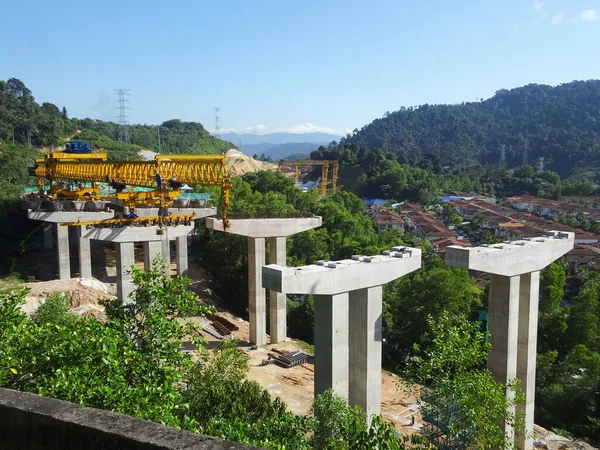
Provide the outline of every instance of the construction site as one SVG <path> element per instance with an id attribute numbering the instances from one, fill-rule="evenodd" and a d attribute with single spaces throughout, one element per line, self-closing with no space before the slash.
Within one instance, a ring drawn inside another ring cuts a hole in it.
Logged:
<path id="1" fill-rule="evenodd" d="M 38 178 L 38 188 L 23 195 L 23 205 L 29 219 L 41 222 L 44 241 L 43 257 L 34 262 L 47 280 L 58 275 L 58 280 L 28 283 L 31 289 L 24 309 L 31 314 L 52 292 L 63 292 L 72 298 L 72 312 L 105 320 L 98 299 L 112 296 L 129 303 L 134 289 L 130 267 L 148 270 L 157 256 L 167 261 L 167 275 L 185 275 L 201 301 L 215 306 L 219 312 L 209 317 L 188 319 L 200 325 L 209 350 L 225 339 L 235 339 L 251 361 L 248 379 L 262 385 L 272 396 L 281 398 L 292 412 L 305 415 L 311 408 L 313 397 L 329 389 L 366 411 L 368 420 L 376 414 L 395 424 L 399 434 L 425 433 L 440 448 L 461 448 L 461 437 L 451 435 L 449 423 L 456 418 L 450 404 L 439 405 L 430 390 L 424 397 L 429 406 L 422 410 L 417 396 L 404 391 L 400 377 L 382 370 L 382 286 L 421 268 L 422 254 L 419 248 L 394 247 L 376 256 L 355 255 L 340 261 L 319 260 L 302 267 L 286 266 L 286 237 L 322 226 L 322 217 L 230 218 L 231 175 L 276 168 L 264 166 L 237 152 L 224 155 L 155 155 L 147 161 L 110 162 L 104 153 L 85 150 L 49 153 L 37 160 L 32 172 Z M 488 364 L 496 379 L 504 382 L 519 377 L 528 397 L 525 412 L 528 434 L 519 434 L 519 448 L 532 449 L 536 329 L 531 324 L 537 314 L 539 271 L 573 247 L 573 234 L 553 232 L 548 237 L 488 247 L 449 247 L 445 264 L 492 274 L 489 324 L 494 346 Z M 214 294 L 209 272 L 188 257 L 188 249 L 201 219 L 208 230 L 244 236 L 248 243 L 248 322 L 227 312 L 227 304 Z M 287 294 L 314 295 L 314 348 L 286 336 Z M 323 196 L 337 192 L 338 161 L 280 162 L 279 166 L 301 187 L 305 176 L 314 168 L 321 173 L 313 187 Z M 209 196 L 194 191 L 193 186 L 211 186 L 221 190 L 220 205 L 211 205 Z"/>

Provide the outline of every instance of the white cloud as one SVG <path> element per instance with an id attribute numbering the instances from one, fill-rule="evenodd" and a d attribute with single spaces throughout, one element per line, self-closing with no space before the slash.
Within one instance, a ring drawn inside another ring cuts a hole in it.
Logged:
<path id="1" fill-rule="evenodd" d="M 581 21 L 591 22 L 595 21 L 598 19 L 596 11 L 594 9 L 590 9 L 582 12 L 579 16 Z"/>
<path id="2" fill-rule="evenodd" d="M 534 0 L 533 7 L 534 10 L 541 10 L 546 4 L 546 2 L 538 0 Z"/>
<path id="3" fill-rule="evenodd" d="M 572 23 L 583 22 L 593 22 L 598 20 L 597 12 L 593 9 L 589 9 L 584 11 L 569 19 L 568 22 Z"/>
<path id="4" fill-rule="evenodd" d="M 261 135 L 279 132 L 284 132 L 296 134 L 303 134 L 320 132 L 344 136 L 345 135 L 352 132 L 350 129 L 336 130 L 329 127 L 315 125 L 311 123 L 305 123 L 303 124 L 274 128 L 270 128 L 262 124 L 240 128 L 235 128 L 221 129 L 220 133 L 233 133 L 242 134 L 244 133 Z"/>
<path id="5" fill-rule="evenodd" d="M 565 17 L 564 13 L 560 12 L 557 12 L 552 19 L 552 22 L 551 20 L 552 25 L 555 25 L 563 21 Z"/>

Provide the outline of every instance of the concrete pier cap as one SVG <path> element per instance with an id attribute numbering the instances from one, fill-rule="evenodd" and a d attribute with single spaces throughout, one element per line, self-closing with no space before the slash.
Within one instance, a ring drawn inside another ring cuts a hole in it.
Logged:
<path id="1" fill-rule="evenodd" d="M 539 271 L 558 259 L 574 247 L 574 233 L 569 232 L 549 231 L 546 236 L 475 247 L 448 246 L 446 252 L 445 261 L 448 266 L 456 267 L 505 276 L 512 276 Z"/>
<path id="2" fill-rule="evenodd" d="M 291 235 L 322 226 L 322 218 L 319 216 L 305 218 L 262 218 L 240 219 L 230 219 L 230 226 L 225 228 L 222 220 L 214 218 L 208 218 L 206 221 L 206 228 L 254 238 L 275 237 L 282 237 Z"/>
<path id="3" fill-rule="evenodd" d="M 194 220 L 198 220 L 206 217 L 213 216 L 217 215 L 217 210 L 215 207 L 195 208 L 174 208 L 172 207 L 167 210 L 173 215 L 188 215 L 193 214 L 195 215 Z M 141 218 L 150 217 L 154 217 L 158 216 L 158 208 L 151 208 L 139 207 L 135 209 L 136 215 Z"/>
<path id="4" fill-rule="evenodd" d="M 421 249 L 405 247 L 395 247 L 390 251 L 385 251 L 382 255 L 372 256 L 364 256 L 356 255 L 349 259 L 338 261 L 319 261 L 315 264 L 301 267 L 293 268 L 272 264 L 263 266 L 263 287 L 270 290 L 298 294 L 307 294 L 330 295 L 383 285 L 403 276 L 420 268 L 422 254 Z"/>
<path id="5" fill-rule="evenodd" d="M 163 234 L 156 234 L 160 226 L 134 226 L 110 228 L 96 228 L 82 229 L 80 237 L 94 240 L 107 241 L 118 243 L 127 242 L 141 242 L 170 240 L 186 236 L 194 231 L 194 225 L 180 225 L 176 226 L 163 227 Z"/>

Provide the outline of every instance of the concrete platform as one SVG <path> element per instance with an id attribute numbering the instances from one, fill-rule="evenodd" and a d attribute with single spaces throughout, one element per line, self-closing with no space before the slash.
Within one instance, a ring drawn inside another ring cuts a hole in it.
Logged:
<path id="1" fill-rule="evenodd" d="M 263 267 L 263 287 L 274 291 L 298 294 L 307 294 L 330 295 L 383 285 L 419 268 L 421 264 L 421 249 L 396 247 L 386 254 L 369 257 L 357 256 L 350 259 L 333 262 L 329 261 L 319 261 L 313 265 L 304 266 L 300 268 L 292 268 L 271 264 Z"/>
<path id="2" fill-rule="evenodd" d="M 572 249 L 574 245 L 574 233 L 553 231 L 548 233 L 548 237 L 542 237 L 496 244 L 487 246 L 471 247 L 448 246 L 446 252 L 445 261 L 446 265 L 495 274 L 505 276 L 513 276 L 541 270 Z"/>
<path id="3" fill-rule="evenodd" d="M 116 242 L 114 243 L 133 242 L 142 242 L 157 241 L 172 240 L 192 233 L 194 229 L 194 225 L 181 225 L 173 227 L 163 227 L 164 235 L 157 234 L 158 226 L 140 227 L 101 228 L 82 229 L 81 237 L 87 239 Z"/>
<path id="4" fill-rule="evenodd" d="M 54 223 L 71 223 L 79 221 L 83 222 L 90 221 L 114 219 L 114 211 L 88 212 L 84 211 L 72 212 L 67 212 L 63 211 L 59 212 L 28 211 L 28 219 Z"/>
<path id="5" fill-rule="evenodd" d="M 230 227 L 224 228 L 222 220 L 214 218 L 207 219 L 206 224 L 207 228 L 219 231 L 223 231 L 234 234 L 241 235 L 253 238 L 280 237 L 288 236 L 322 226 L 322 218 L 318 216 L 307 218 L 268 218 L 246 219 L 230 219 Z"/>
<path id="6" fill-rule="evenodd" d="M 211 216 L 217 215 L 217 208 L 213 207 L 205 208 L 174 208 L 170 207 L 169 212 L 173 215 L 184 215 L 195 214 L 196 218 L 199 219 Z M 136 208 L 135 212 L 137 216 L 142 218 L 149 217 L 158 216 L 158 208 Z"/>

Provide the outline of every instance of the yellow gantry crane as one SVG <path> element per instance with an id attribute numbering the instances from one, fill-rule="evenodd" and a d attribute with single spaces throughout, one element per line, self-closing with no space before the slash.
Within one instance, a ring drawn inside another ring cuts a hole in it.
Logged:
<path id="1" fill-rule="evenodd" d="M 180 194 L 180 189 L 184 184 L 222 187 L 223 203 L 222 216 L 225 227 L 229 225 L 227 213 L 231 183 L 224 155 L 157 155 L 153 161 L 140 161 L 108 162 L 105 154 L 89 155 L 77 155 L 67 154 L 67 157 L 58 157 L 54 154 L 49 154 L 45 158 L 36 160 L 35 174 L 38 178 L 40 189 L 40 196 L 44 196 L 44 185 L 48 180 L 51 186 L 50 197 L 83 200 L 105 197 L 100 192 L 99 183 L 107 183 L 117 191 L 114 195 L 132 209 L 139 205 L 156 205 L 166 209 Z M 56 188 L 56 182 L 80 183 L 79 187 L 73 190 Z M 155 190 L 148 192 L 137 192 L 127 190 L 127 186 L 151 188 Z M 91 188 L 84 185 L 91 183 Z"/>
<path id="2" fill-rule="evenodd" d="M 295 183 L 297 186 L 300 178 L 300 168 L 309 166 L 313 167 L 317 166 L 321 166 L 321 179 L 320 192 L 322 196 L 326 196 L 328 192 L 329 178 L 329 168 L 332 167 L 331 190 L 332 195 L 336 193 L 338 176 L 339 164 L 337 160 L 301 160 L 293 161 L 279 160 L 279 170 L 280 172 L 282 167 L 288 167 L 294 169 L 294 175 Z"/>

